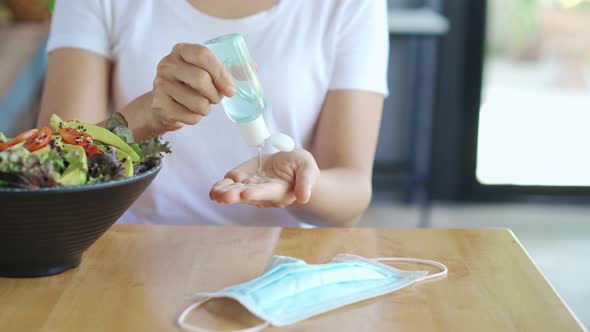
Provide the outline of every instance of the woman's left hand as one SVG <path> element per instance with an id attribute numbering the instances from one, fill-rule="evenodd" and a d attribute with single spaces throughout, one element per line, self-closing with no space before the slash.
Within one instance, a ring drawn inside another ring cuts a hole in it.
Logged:
<path id="1" fill-rule="evenodd" d="M 260 208 L 283 208 L 295 202 L 304 204 L 308 202 L 320 172 L 315 160 L 310 152 L 303 150 L 297 150 L 289 152 L 281 152 L 262 156 L 262 177 L 257 174 L 258 161 L 256 157 L 249 160 L 230 171 L 223 180 L 217 182 L 210 191 L 210 198 L 220 203 L 233 204 L 245 204 L 254 205 Z"/>

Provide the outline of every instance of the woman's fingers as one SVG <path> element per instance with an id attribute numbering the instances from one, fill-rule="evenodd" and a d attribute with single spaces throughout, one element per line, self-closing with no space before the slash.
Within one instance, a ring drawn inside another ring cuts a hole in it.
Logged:
<path id="1" fill-rule="evenodd" d="M 191 111 L 183 105 L 179 103 L 170 96 L 163 93 L 154 93 L 152 104 L 152 108 L 162 110 L 162 112 L 158 112 L 155 119 L 159 124 L 158 126 L 165 129 L 167 131 L 171 131 L 179 129 L 185 124 L 194 125 L 198 123 L 202 119 L 202 115 Z"/>
<path id="2" fill-rule="evenodd" d="M 286 182 L 273 181 L 269 182 L 248 185 L 242 192 L 240 196 L 242 201 L 247 202 L 254 202 L 287 203 L 291 204 L 293 197 L 289 186 Z"/>
<path id="3" fill-rule="evenodd" d="M 210 199 L 214 200 L 220 203 L 225 203 L 224 199 L 227 199 L 224 195 L 227 191 L 232 189 L 232 186 L 236 184 L 233 180 L 229 179 L 224 179 L 219 181 L 214 185 L 210 191 L 209 196 L 210 194 Z"/>
<path id="4" fill-rule="evenodd" d="M 309 202 L 313 188 L 319 177 L 320 173 L 319 169 L 314 161 L 312 162 L 311 160 L 306 162 L 301 166 L 297 169 L 295 180 L 294 193 L 298 203 L 305 204 Z"/>
<path id="5" fill-rule="evenodd" d="M 241 203 L 240 193 L 242 192 L 243 188 L 243 184 L 242 184 L 236 183 L 238 184 L 233 185 L 226 190 L 220 194 L 218 201 L 221 203 L 230 204 L 236 204 Z"/>
<path id="6" fill-rule="evenodd" d="M 216 57 L 214 53 L 205 46 L 196 44 L 177 44 L 174 48 L 172 53 L 178 55 L 183 60 L 188 63 L 203 69 L 209 73 L 211 80 L 218 90 L 226 96 L 230 97 L 234 95 L 236 91 L 235 86 L 229 75 L 220 60 Z"/>
<path id="7" fill-rule="evenodd" d="M 203 69 L 187 63 L 181 62 L 178 67 L 178 70 L 175 77 L 181 82 L 191 88 L 199 94 L 207 98 L 211 104 L 216 104 L 220 103 L 223 97 L 223 94 L 219 92 L 213 82 L 209 73 Z"/>
<path id="8" fill-rule="evenodd" d="M 217 182 L 213 187 L 210 192 L 210 198 L 220 203 L 233 204 L 240 203 L 240 193 L 244 190 L 245 185 L 241 183 L 237 183 L 230 179 L 224 179 Z"/>
<path id="9" fill-rule="evenodd" d="M 215 184 L 210 191 L 209 196 L 210 194 L 210 199 L 215 200 L 217 201 L 220 195 L 226 191 L 227 191 L 229 185 L 233 184 L 234 182 L 233 180 L 229 179 L 225 179 L 221 180 L 216 183 Z"/>
<path id="10" fill-rule="evenodd" d="M 211 104 L 208 99 L 181 82 L 177 81 L 172 81 L 163 79 L 159 82 L 161 89 L 165 91 L 170 97 L 190 111 L 204 116 L 208 115 L 211 109 Z"/>
<path id="11" fill-rule="evenodd" d="M 276 181 L 252 184 L 247 184 L 239 182 L 235 182 L 231 179 L 227 178 L 216 183 L 211 190 L 209 194 L 211 199 L 220 203 L 231 204 L 245 204 L 254 205 L 261 208 L 282 208 L 289 205 L 295 201 L 295 197 L 291 191 L 288 184 Z"/>
<path id="12" fill-rule="evenodd" d="M 161 133 L 181 128 L 184 123 L 193 125 L 199 122 L 202 117 L 208 115 L 211 109 L 211 105 L 221 102 L 224 95 L 230 97 L 236 93 L 236 89 L 231 77 L 227 72 L 224 66 L 214 54 L 205 46 L 194 44 L 177 44 L 169 55 L 165 56 L 158 64 L 156 77 L 153 82 L 152 101 L 152 110 L 149 114 L 153 132 Z"/>
<path id="13" fill-rule="evenodd" d="M 245 182 L 250 176 L 249 174 L 239 169 L 239 168 L 243 166 L 239 166 L 238 168 L 235 168 L 230 171 L 226 174 L 224 178 L 233 180 L 235 182 Z"/>

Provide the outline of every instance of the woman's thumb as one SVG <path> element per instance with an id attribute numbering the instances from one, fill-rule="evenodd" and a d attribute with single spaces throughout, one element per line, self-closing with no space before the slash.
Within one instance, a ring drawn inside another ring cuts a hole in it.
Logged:
<path id="1" fill-rule="evenodd" d="M 294 191 L 297 202 L 301 204 L 305 204 L 308 203 L 311 197 L 312 190 L 319 175 L 319 170 L 317 170 L 317 167 L 311 167 L 306 165 L 298 169 L 296 174 Z"/>

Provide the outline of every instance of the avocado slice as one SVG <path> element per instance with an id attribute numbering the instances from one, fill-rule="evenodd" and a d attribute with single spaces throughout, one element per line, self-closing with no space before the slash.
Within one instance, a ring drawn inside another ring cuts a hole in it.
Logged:
<path id="1" fill-rule="evenodd" d="M 30 153 L 33 155 L 35 155 L 41 158 L 42 157 L 48 154 L 51 149 L 52 148 L 48 145 L 46 145 L 46 146 L 40 149 Z"/>
<path id="2" fill-rule="evenodd" d="M 54 129 L 54 133 L 58 132 L 61 127 L 62 127 L 62 123 L 64 122 L 57 114 L 53 114 L 50 119 L 50 126 Z"/>
<path id="3" fill-rule="evenodd" d="M 63 123 L 63 127 L 83 130 L 89 135 L 93 137 L 94 139 L 117 148 L 128 154 L 133 162 L 138 162 L 140 159 L 139 155 L 126 143 L 120 138 L 116 135 L 104 128 L 91 124 L 83 122 L 72 121 L 68 121 Z"/>
<path id="4" fill-rule="evenodd" d="M 86 183 L 87 179 L 88 169 L 88 164 L 86 154 L 84 150 L 81 146 L 77 146 L 68 144 L 64 144 L 63 149 L 65 153 L 65 157 L 69 164 L 69 165 L 61 176 L 60 183 L 65 186 L 80 185 Z"/>
<path id="5" fill-rule="evenodd" d="M 130 177 L 134 175 L 133 163 L 129 155 L 119 149 L 116 149 L 116 155 L 118 160 L 122 162 L 125 169 L 124 174 L 125 177 Z"/>
<path id="6" fill-rule="evenodd" d="M 62 137 L 58 134 L 54 134 L 53 133 L 52 138 L 54 141 L 55 146 L 58 147 L 63 148 L 65 143 L 63 141 Z"/>
<path id="7" fill-rule="evenodd" d="M 125 142 L 121 138 L 104 128 L 88 123 L 76 121 L 68 121 L 64 122 L 60 117 L 55 114 L 50 118 L 50 125 L 57 131 L 62 127 L 86 130 L 84 131 L 96 140 L 112 146 L 116 147 L 126 153 L 131 158 L 132 162 L 138 162 L 140 159 L 139 155 Z"/>

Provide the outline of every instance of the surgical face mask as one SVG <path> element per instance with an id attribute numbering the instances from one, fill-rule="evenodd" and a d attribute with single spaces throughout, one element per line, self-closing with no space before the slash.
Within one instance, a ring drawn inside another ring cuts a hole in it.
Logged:
<path id="1" fill-rule="evenodd" d="M 185 323 L 186 316 L 194 309 L 208 300 L 216 298 L 228 298 L 236 300 L 253 314 L 265 321 L 263 324 L 244 330 L 249 332 L 262 330 L 271 324 L 280 327 L 298 322 L 343 306 L 396 291 L 417 282 L 447 275 L 447 267 L 439 262 L 409 258 L 386 258 L 368 259 L 353 255 L 343 254 L 335 257 L 331 262 L 324 264 L 308 264 L 301 260 L 290 257 L 274 256 L 261 276 L 248 282 L 226 288 L 217 292 L 197 294 L 196 302 L 187 308 L 179 317 L 178 323 L 184 330 L 201 332 L 207 330 Z M 428 275 L 426 271 L 403 271 L 383 263 L 386 262 L 409 262 L 430 265 L 439 268 L 440 272 Z"/>

